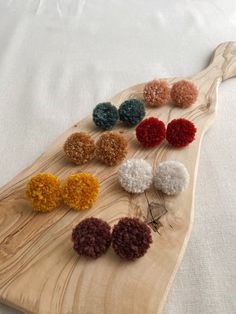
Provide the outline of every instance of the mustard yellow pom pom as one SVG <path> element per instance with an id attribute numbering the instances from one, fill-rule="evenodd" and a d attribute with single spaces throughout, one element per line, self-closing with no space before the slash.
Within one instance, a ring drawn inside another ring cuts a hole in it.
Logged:
<path id="1" fill-rule="evenodd" d="M 49 173 L 39 173 L 31 178 L 27 184 L 25 192 L 26 197 L 29 201 L 34 210 L 40 212 L 49 212 L 56 208 L 60 204 L 61 198 L 61 193 L 60 180 L 55 176 Z"/>
<path id="2" fill-rule="evenodd" d="M 88 173 L 80 173 L 74 174 L 69 176 L 64 183 L 62 190 L 62 196 L 65 204 L 72 208 L 76 210 L 83 210 L 91 208 L 96 201 L 98 196 L 99 188 L 99 183 L 97 179 L 92 175 Z"/>

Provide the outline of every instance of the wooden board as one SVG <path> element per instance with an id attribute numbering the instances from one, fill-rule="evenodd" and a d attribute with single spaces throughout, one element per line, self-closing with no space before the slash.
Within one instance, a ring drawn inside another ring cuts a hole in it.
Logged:
<path id="1" fill-rule="evenodd" d="M 90 116 L 72 127 L 60 137 L 31 165 L 0 189 L 0 301 L 28 313 L 53 314 L 152 314 L 161 312 L 166 296 L 182 258 L 189 238 L 194 215 L 193 207 L 196 178 L 201 142 L 205 132 L 213 120 L 216 110 L 218 85 L 224 80 L 236 75 L 236 43 L 228 42 L 218 46 L 208 67 L 198 74 L 189 78 L 199 87 L 199 96 L 195 105 L 188 109 L 179 109 L 171 105 L 158 109 L 149 109 L 146 115 L 159 117 L 166 123 L 174 118 L 184 117 L 193 121 L 198 129 L 196 141 L 185 149 L 172 149 L 164 142 L 159 148 L 147 150 L 140 147 L 135 138 L 135 130 L 119 125 L 114 129 L 125 133 L 129 142 L 129 157 L 144 158 L 156 167 L 160 161 L 177 159 L 185 164 L 191 176 L 190 184 L 187 190 L 176 197 L 167 197 L 151 189 L 145 194 L 133 196 L 122 190 L 117 181 L 117 167 L 107 167 L 95 161 L 79 168 L 69 163 L 64 156 L 62 146 L 67 136 L 76 131 L 89 131 L 96 141 L 101 132 L 93 124 Z M 91 261 L 78 257 L 73 251 L 70 237 L 72 228 L 80 221 L 88 216 L 96 216 L 104 219 L 112 225 L 122 216 L 135 216 L 148 220 L 153 229 L 152 233 L 154 242 L 145 257 L 133 263 L 122 262 L 110 249 L 107 254 L 95 261 Z M 50 214 L 34 214 L 24 198 L 24 189 L 26 181 L 34 174 L 41 172 L 52 172 L 64 180 L 68 175 L 79 171 L 87 171 L 97 176 L 101 183 L 101 193 L 97 204 L 90 210 L 77 213 L 63 206 Z M 112 98 L 111 102 L 118 106 L 122 101 L 132 98 L 142 98 L 144 83 L 129 88 Z M 163 209 L 163 215 L 158 219 L 154 211 L 155 221 L 151 221 L 148 203 L 160 203 Z M 181 78 L 168 79 L 170 84 Z M 154 227 L 159 226 L 158 232 Z"/>

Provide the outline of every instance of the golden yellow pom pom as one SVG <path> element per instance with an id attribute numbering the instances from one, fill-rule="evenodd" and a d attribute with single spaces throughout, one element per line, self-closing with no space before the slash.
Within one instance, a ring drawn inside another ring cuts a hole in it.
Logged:
<path id="1" fill-rule="evenodd" d="M 53 210 L 59 205 L 61 200 L 60 181 L 57 177 L 49 173 L 39 173 L 31 178 L 27 184 L 25 193 L 27 198 L 31 204 L 34 210 L 40 212 L 48 212 Z"/>
<path id="2" fill-rule="evenodd" d="M 65 204 L 72 208 L 76 210 L 82 210 L 89 209 L 96 201 L 98 196 L 99 188 L 99 183 L 97 179 L 92 175 L 88 173 L 80 173 L 74 174 L 69 176 L 64 183 L 62 189 L 62 196 Z"/>

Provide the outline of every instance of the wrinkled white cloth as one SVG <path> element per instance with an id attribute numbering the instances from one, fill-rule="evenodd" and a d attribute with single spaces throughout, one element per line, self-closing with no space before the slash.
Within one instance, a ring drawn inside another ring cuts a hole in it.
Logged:
<path id="1" fill-rule="evenodd" d="M 95 104 L 108 99 L 117 92 L 137 83 L 148 81 L 155 77 L 188 76 L 202 69 L 207 63 L 212 50 L 221 42 L 236 39 L 236 4 L 234 0 L 168 0 L 118 0 L 89 0 L 0 0 L 0 152 L 1 156 L 0 169 L 0 185 L 4 184 L 21 170 L 32 162 L 59 134 L 79 120 L 90 113 Z M 215 123 L 206 135 L 203 144 L 200 161 L 195 204 L 195 219 L 189 244 L 164 308 L 164 314 L 236 314 L 236 202 L 235 198 L 236 168 L 235 148 L 236 144 L 236 78 L 223 83 L 220 89 L 218 114 Z M 19 312 L 0 304 L 0 314 Z"/>

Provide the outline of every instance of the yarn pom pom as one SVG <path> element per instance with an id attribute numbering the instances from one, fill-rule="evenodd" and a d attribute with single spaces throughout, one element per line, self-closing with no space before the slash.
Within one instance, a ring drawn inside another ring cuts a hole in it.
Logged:
<path id="1" fill-rule="evenodd" d="M 136 218 L 130 218 L 126 217 L 121 219 L 114 227 L 112 233 L 112 246 L 114 250 L 121 258 L 126 260 L 133 261 L 138 258 L 142 257 L 146 253 L 149 248 L 152 241 L 151 231 L 147 224 Z"/>
<path id="2" fill-rule="evenodd" d="M 136 131 L 136 136 L 138 140 L 144 147 L 149 148 L 153 147 L 158 145 L 164 140 L 166 132 L 165 124 L 160 120 L 154 117 L 151 117 L 144 120 L 137 126 Z"/>
<path id="3" fill-rule="evenodd" d="M 99 190 L 99 183 L 97 179 L 92 175 L 88 173 L 80 173 L 74 174 L 69 176 L 64 183 L 62 187 L 62 196 L 65 204 L 72 208 L 76 210 L 83 210 L 91 208 L 96 201 L 98 196 Z"/>
<path id="4" fill-rule="evenodd" d="M 104 102 L 106 103 L 101 103 L 96 106 L 93 111 L 93 120 L 96 126 L 97 126 L 102 129 L 107 130 L 113 128 L 117 121 L 119 117 L 117 108 L 110 103 L 108 102 Z"/>
<path id="5" fill-rule="evenodd" d="M 168 161 L 160 163 L 154 175 L 154 186 L 159 190 L 168 195 L 175 195 L 181 192 L 188 186 L 189 182 L 189 174 L 187 170 L 183 164 L 179 162 L 175 161 Z"/>
<path id="6" fill-rule="evenodd" d="M 72 240 L 74 244 L 74 250 L 80 255 L 86 257 L 95 259 L 99 257 L 105 253 L 108 249 L 111 243 L 111 237 L 110 226 L 106 222 L 101 219 L 92 217 L 86 219 L 82 221 L 73 229 L 72 236 Z"/>
<path id="7" fill-rule="evenodd" d="M 160 80 L 154 80 L 152 81 L 147 83 L 144 88 L 143 94 L 145 103 L 149 106 L 152 107 L 159 107 L 165 105 L 170 99 L 170 89 L 166 81 Z"/>
<path id="8" fill-rule="evenodd" d="M 127 191 L 131 193 L 142 193 L 147 189 L 148 189 L 152 182 L 153 177 L 151 165 L 146 161 L 142 159 L 132 159 L 125 161 L 120 168 L 118 172 L 118 176 L 121 186 Z"/>
<path id="9" fill-rule="evenodd" d="M 173 146 L 176 147 L 184 147 L 188 145 L 192 142 L 194 141 L 196 132 L 197 130 L 194 124 L 190 121 L 189 120 L 180 118 L 181 119 L 175 119 L 170 122 L 167 127 L 166 136 L 167 141 Z"/>
<path id="10" fill-rule="evenodd" d="M 131 100 L 127 100 L 122 103 L 119 108 L 119 113 L 120 119 L 125 125 L 130 126 L 134 126 L 138 124 L 144 117 L 145 115 L 145 111 L 144 102 L 140 100 L 136 99 L 129 99 Z"/>
<path id="11" fill-rule="evenodd" d="M 95 144 L 90 135 L 84 132 L 80 132 L 78 133 L 74 133 L 68 137 L 64 145 L 64 151 L 67 157 L 74 163 L 78 165 L 80 165 L 84 164 L 89 161 L 94 157 L 95 149 Z"/>
<path id="12" fill-rule="evenodd" d="M 111 132 L 104 132 L 99 139 L 96 144 L 96 154 L 97 158 L 106 164 L 110 166 L 113 166 L 119 163 L 123 160 L 124 160 L 127 154 L 128 148 L 128 143 L 125 137 L 120 134 L 117 132 L 113 132 L 109 131 Z"/>
<path id="13" fill-rule="evenodd" d="M 174 84 L 171 90 L 171 96 L 172 100 L 176 103 L 177 106 L 184 108 L 190 107 L 196 100 L 198 95 L 198 91 L 197 88 L 192 82 L 184 80 L 182 80 Z"/>
<path id="14" fill-rule="evenodd" d="M 39 173 L 31 178 L 27 184 L 25 193 L 27 198 L 32 206 L 34 211 L 43 212 L 49 212 L 56 208 L 60 204 L 61 198 L 60 183 L 59 179 L 55 176 L 49 173 Z"/>

